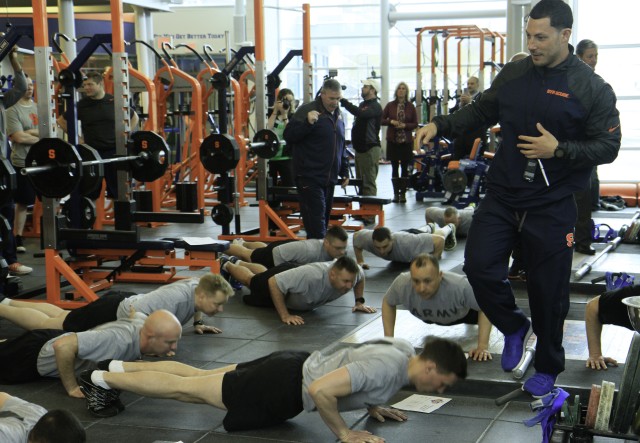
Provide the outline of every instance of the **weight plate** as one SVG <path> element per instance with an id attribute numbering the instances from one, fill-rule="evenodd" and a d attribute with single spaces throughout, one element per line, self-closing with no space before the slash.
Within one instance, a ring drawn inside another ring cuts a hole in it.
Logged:
<path id="1" fill-rule="evenodd" d="M 220 226 L 228 225 L 233 219 L 234 213 L 233 208 L 221 203 L 213 207 L 211 211 L 211 217 L 214 223 Z"/>
<path id="2" fill-rule="evenodd" d="M 420 179 L 422 172 L 418 171 L 418 172 L 413 173 L 409 178 L 410 185 L 415 191 L 422 192 L 426 191 L 428 187 L 428 184 L 425 178 L 427 177 L 423 177 L 423 180 Z"/>
<path id="3" fill-rule="evenodd" d="M 460 194 L 464 192 L 466 188 L 467 182 L 467 177 L 465 173 L 459 169 L 450 169 L 444 174 L 443 181 L 443 186 L 446 192 L 450 192 L 454 194 Z"/>
<path id="4" fill-rule="evenodd" d="M 81 229 L 92 229 L 96 218 L 96 208 L 94 202 L 87 197 L 83 197 L 80 201 L 81 207 L 79 223 L 76 225 Z M 67 226 L 74 226 L 72 220 L 70 204 L 72 199 L 68 199 L 62 206 L 62 213 L 65 217 L 67 221 Z"/>
<path id="5" fill-rule="evenodd" d="M 159 135 L 150 131 L 137 131 L 132 134 L 129 146 L 129 156 L 136 156 L 144 152 L 150 154 L 145 158 L 140 158 L 130 161 L 131 174 L 134 179 L 140 182 L 152 182 L 158 179 L 164 175 L 170 161 L 169 149 L 164 139 Z"/>
<path id="6" fill-rule="evenodd" d="M 253 143 L 250 145 L 251 149 L 258 157 L 266 159 L 274 157 L 279 152 L 280 144 L 277 134 L 268 129 L 262 129 L 256 133 L 253 139 Z"/>
<path id="7" fill-rule="evenodd" d="M 30 147 L 25 160 L 25 167 L 47 166 L 52 169 L 27 175 L 37 193 L 45 197 L 54 198 L 61 198 L 71 193 L 80 181 L 82 172 L 80 155 L 74 146 L 58 138 L 43 138 Z"/>
<path id="8" fill-rule="evenodd" d="M 200 161 L 206 170 L 213 174 L 224 174 L 236 167 L 240 158 L 240 152 L 237 143 L 233 137 L 227 134 L 209 134 L 203 141 L 200 147 Z"/>
<path id="9" fill-rule="evenodd" d="M 17 186 L 17 179 L 15 171 L 9 160 L 2 158 L 0 161 L 0 206 L 1 206 L 10 201 Z"/>
<path id="10" fill-rule="evenodd" d="M 83 166 L 82 176 L 78 185 L 78 191 L 80 195 L 85 196 L 94 192 L 101 186 L 104 175 L 104 165 L 95 165 Z M 101 160 L 99 153 L 88 145 L 84 144 L 80 144 L 76 146 L 83 163 L 96 160 Z"/>

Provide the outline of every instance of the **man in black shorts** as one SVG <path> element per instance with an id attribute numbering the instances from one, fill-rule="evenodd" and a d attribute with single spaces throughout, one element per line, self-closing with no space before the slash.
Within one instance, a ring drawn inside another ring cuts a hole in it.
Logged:
<path id="1" fill-rule="evenodd" d="M 585 324 L 589 353 L 589 357 L 586 363 L 586 367 L 598 370 L 602 369 L 606 370 L 608 365 L 616 367 L 618 364 L 616 360 L 610 357 L 606 357 L 602 356 L 601 339 L 602 326 L 605 324 L 611 324 L 627 328 L 633 330 L 628 314 L 627 306 L 621 302 L 625 298 L 640 295 L 640 286 L 628 286 L 606 292 L 590 300 L 587 304 L 585 312 Z"/>
<path id="2" fill-rule="evenodd" d="M 70 333 L 61 330 L 41 329 L 26 332 L 20 336 L 0 342 L 0 380 L 0 384 L 12 384 L 29 382 L 44 377 L 59 377 L 69 396 L 79 398 L 84 397 L 77 383 L 75 373 L 95 366 L 95 362 L 116 358 L 129 361 L 139 360 L 143 355 L 165 355 L 176 350 L 182 331 L 181 325 L 175 316 L 165 309 L 151 314 L 144 322 L 140 319 L 122 320 L 111 322 L 89 331 Z"/>
<path id="3" fill-rule="evenodd" d="M 282 423 L 304 411 L 317 411 L 330 429 L 340 441 L 354 441 L 383 442 L 384 440 L 364 430 L 349 429 L 339 412 L 366 408 L 370 416 L 382 422 L 386 418 L 398 421 L 406 421 L 407 417 L 404 413 L 384 405 L 404 386 L 413 384 L 418 392 L 442 392 L 467 375 L 466 357 L 458 344 L 442 338 L 426 337 L 421 354 L 416 355 L 413 345 L 403 339 L 386 338 L 366 343 L 360 346 L 350 346 L 328 353 L 321 352 L 279 351 L 253 361 L 210 370 L 204 370 L 176 362 L 166 361 L 153 363 L 109 362 L 108 371 L 88 371 L 82 374 L 79 380 L 91 411 L 99 412 L 112 407 L 121 389 L 145 396 L 172 399 L 188 403 L 205 404 L 227 411 L 222 424 L 227 431 L 257 429 Z"/>
<path id="4" fill-rule="evenodd" d="M 225 253 L 239 258 L 245 262 L 258 263 L 269 269 L 285 263 L 296 265 L 302 265 L 310 263 L 329 261 L 345 256 L 349 234 L 341 227 L 335 226 L 328 229 L 324 239 L 292 240 L 285 240 L 273 242 L 269 244 L 261 242 L 251 242 L 235 241 Z"/>
<path id="5" fill-rule="evenodd" d="M 364 292 L 364 273 L 352 257 L 344 256 L 332 262 L 312 263 L 298 267 L 285 263 L 268 270 L 255 263 L 245 263 L 234 257 L 229 260 L 222 260 L 221 272 L 228 272 L 233 278 L 249 288 L 251 293 L 243 297 L 243 301 L 249 305 L 263 307 L 275 307 L 280 318 L 285 324 L 298 325 L 304 324 L 303 317 L 289 314 L 289 310 L 309 311 L 336 299 L 353 289 L 355 297 L 355 304 L 352 310 L 373 314 L 377 309 L 365 305 Z"/>

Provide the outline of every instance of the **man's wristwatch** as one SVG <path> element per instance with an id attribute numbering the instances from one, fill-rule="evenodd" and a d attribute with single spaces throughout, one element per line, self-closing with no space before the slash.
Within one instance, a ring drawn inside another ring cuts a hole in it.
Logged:
<path id="1" fill-rule="evenodd" d="M 198 321 L 194 321 L 193 324 L 194 327 L 200 325 L 204 325 L 204 322 L 201 320 L 196 320 Z"/>
<path id="2" fill-rule="evenodd" d="M 360 297 L 355 299 L 356 303 L 360 303 L 363 304 L 365 303 L 365 299 L 364 297 Z"/>
<path id="3" fill-rule="evenodd" d="M 564 158 L 566 153 L 566 150 L 562 147 L 561 143 L 560 145 L 559 143 L 554 152 L 554 157 L 557 158 Z"/>

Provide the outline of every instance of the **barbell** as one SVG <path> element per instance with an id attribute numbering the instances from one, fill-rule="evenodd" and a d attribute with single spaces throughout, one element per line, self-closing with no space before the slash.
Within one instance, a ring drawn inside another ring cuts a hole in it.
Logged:
<path id="1" fill-rule="evenodd" d="M 205 169 L 211 173 L 216 174 L 223 174 L 236 167 L 240 158 L 240 151 L 237 141 L 231 136 L 227 134 L 210 134 L 203 141 L 200 147 L 200 160 Z M 266 129 L 262 129 L 255 134 L 251 143 L 247 144 L 247 149 L 256 155 L 261 158 L 268 159 L 276 156 L 281 146 L 287 143 L 283 140 L 279 140 L 277 134 L 270 130 Z"/>
<path id="2" fill-rule="evenodd" d="M 45 197 L 56 198 L 61 198 L 69 194 L 77 188 L 80 195 L 86 195 L 94 190 L 101 184 L 103 175 L 102 166 L 106 164 L 117 163 L 127 163 L 133 178 L 141 182 L 151 182 L 163 176 L 168 166 L 169 158 L 169 150 L 166 143 L 162 137 L 150 131 L 139 131 L 132 134 L 127 144 L 129 155 L 107 159 L 101 159 L 98 152 L 86 145 L 78 145 L 78 148 L 58 138 L 44 138 L 31 146 L 25 160 L 25 167 L 20 170 L 21 174 L 27 176 L 36 191 Z"/>

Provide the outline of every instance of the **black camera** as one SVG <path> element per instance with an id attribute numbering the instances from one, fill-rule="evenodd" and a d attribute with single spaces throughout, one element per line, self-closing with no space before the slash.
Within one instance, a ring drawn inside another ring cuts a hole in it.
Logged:
<path id="1" fill-rule="evenodd" d="M 281 101 L 283 110 L 287 110 L 291 107 L 291 103 L 289 99 L 285 98 L 284 97 Z"/>

